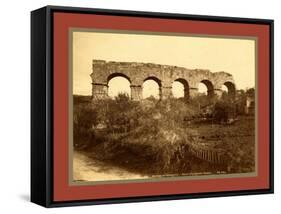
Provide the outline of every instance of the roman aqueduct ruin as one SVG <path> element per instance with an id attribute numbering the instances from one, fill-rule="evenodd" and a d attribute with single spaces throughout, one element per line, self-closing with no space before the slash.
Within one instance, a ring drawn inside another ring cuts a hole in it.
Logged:
<path id="1" fill-rule="evenodd" d="M 93 60 L 92 67 L 93 71 L 91 75 L 92 81 L 92 99 L 104 99 L 108 97 L 108 84 L 111 79 L 118 76 L 125 77 L 130 82 L 131 94 L 131 99 L 137 101 L 142 99 L 142 86 L 145 80 L 153 80 L 158 83 L 160 91 L 160 99 L 165 99 L 172 96 L 172 85 L 174 81 L 180 81 L 184 86 L 184 98 L 195 97 L 198 93 L 198 87 L 199 83 L 204 83 L 208 90 L 208 96 L 218 95 L 220 97 L 222 94 L 222 85 L 226 86 L 230 95 L 235 95 L 235 85 L 233 77 L 231 74 L 224 72 L 217 72 L 213 73 L 208 70 L 198 69 L 189 69 L 182 67 L 149 63 L 127 62 L 119 62 L 99 60 Z"/>

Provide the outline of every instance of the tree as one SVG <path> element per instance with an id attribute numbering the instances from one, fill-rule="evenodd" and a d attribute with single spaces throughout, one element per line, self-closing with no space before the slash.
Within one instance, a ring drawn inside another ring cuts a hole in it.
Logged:
<path id="1" fill-rule="evenodd" d="M 255 96 L 255 89 L 253 88 L 248 88 L 250 89 L 246 90 L 246 95 L 252 98 L 256 97 Z"/>

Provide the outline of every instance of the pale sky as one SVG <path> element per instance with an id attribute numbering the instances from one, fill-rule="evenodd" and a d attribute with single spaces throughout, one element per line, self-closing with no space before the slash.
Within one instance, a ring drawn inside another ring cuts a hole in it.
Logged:
<path id="1" fill-rule="evenodd" d="M 92 60 L 97 59 L 111 61 L 138 62 L 153 63 L 185 67 L 191 69 L 208 69 L 212 72 L 224 71 L 233 74 L 237 89 L 243 89 L 255 86 L 255 41 L 248 39 L 218 38 L 186 36 L 156 35 L 139 34 L 94 32 L 73 32 L 73 94 L 86 95 L 91 95 L 91 79 L 89 75 L 92 73 Z M 126 79 L 115 77 L 109 83 L 109 95 L 114 96 L 120 91 L 130 93 L 129 83 Z M 143 86 L 143 96 L 146 97 L 151 95 L 158 96 L 157 87 L 157 83 L 150 80 L 145 82 Z M 183 94 L 183 87 L 180 83 L 174 82 L 173 89 L 174 96 L 178 97 Z M 203 91 L 204 86 L 199 86 L 200 91 Z"/>

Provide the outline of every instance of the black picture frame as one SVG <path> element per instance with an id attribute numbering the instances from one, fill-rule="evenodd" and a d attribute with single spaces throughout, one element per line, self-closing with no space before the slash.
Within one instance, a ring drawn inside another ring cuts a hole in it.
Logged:
<path id="1" fill-rule="evenodd" d="M 265 19 L 256 19 L 194 15 L 148 12 L 96 9 L 71 7 L 47 6 L 31 12 L 31 201 L 45 207 L 53 207 L 68 206 L 102 204 L 153 201 L 198 198 L 261 194 L 274 193 L 274 102 L 274 28 L 274 24 L 273 20 Z M 119 16 L 144 17 L 154 18 L 175 19 L 205 21 L 223 22 L 232 23 L 242 23 L 268 25 L 270 28 L 270 114 L 270 155 L 270 188 L 266 189 L 218 192 L 183 194 L 140 197 L 120 198 L 108 199 L 55 202 L 53 200 L 53 112 L 53 17 L 53 12 L 92 14 L 97 14 Z"/>

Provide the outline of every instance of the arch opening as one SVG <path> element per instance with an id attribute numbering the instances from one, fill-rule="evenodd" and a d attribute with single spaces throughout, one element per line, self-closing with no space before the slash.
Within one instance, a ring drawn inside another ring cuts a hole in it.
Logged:
<path id="1" fill-rule="evenodd" d="M 116 77 L 122 77 L 126 79 L 131 83 L 131 82 L 130 78 L 126 75 L 122 73 L 118 72 L 110 74 L 107 78 L 107 82 L 108 84 L 110 80 Z"/>
<path id="2" fill-rule="evenodd" d="M 189 97 L 189 86 L 187 81 L 183 79 L 176 79 L 172 84 L 172 93 L 173 97 L 178 98 L 183 98 L 188 99 Z"/>
<path id="3" fill-rule="evenodd" d="M 214 87 L 211 81 L 207 80 L 203 80 L 199 83 L 198 88 L 199 93 L 204 94 L 202 95 L 206 95 L 210 97 L 214 95 Z"/>
<path id="4" fill-rule="evenodd" d="M 161 82 L 158 78 L 154 77 L 149 77 L 144 80 L 142 87 L 142 97 L 145 99 L 150 97 L 154 97 L 156 99 L 161 99 Z"/>
<path id="5" fill-rule="evenodd" d="M 227 94 L 231 96 L 235 96 L 235 92 L 236 90 L 235 85 L 231 82 L 225 82 L 222 87 L 222 90 L 225 86 L 227 89 Z"/>
<path id="6" fill-rule="evenodd" d="M 131 85 L 129 78 L 126 76 L 122 74 L 117 74 L 119 73 L 111 75 L 108 78 L 108 96 L 112 98 L 114 98 L 118 96 L 120 94 L 127 94 L 130 98 L 131 96 L 131 92 L 130 83 Z"/>

